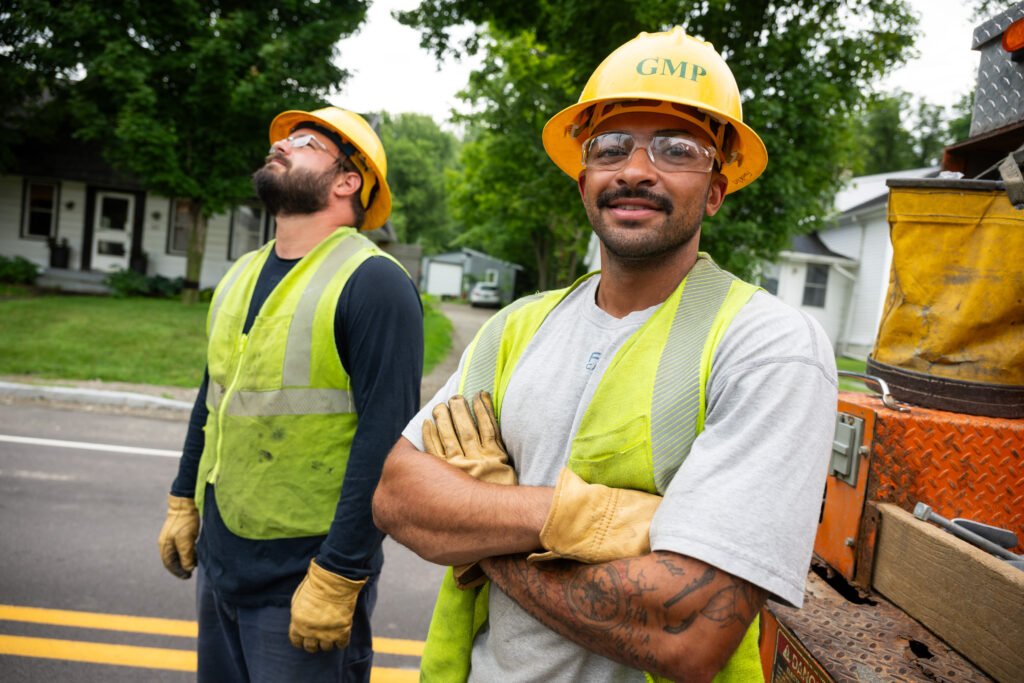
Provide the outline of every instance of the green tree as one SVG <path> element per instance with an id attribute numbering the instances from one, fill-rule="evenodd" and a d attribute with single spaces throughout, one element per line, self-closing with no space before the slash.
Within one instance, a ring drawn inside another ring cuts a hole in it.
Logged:
<path id="1" fill-rule="evenodd" d="M 948 110 L 944 107 L 921 100 L 916 105 L 912 134 L 914 139 L 915 165 L 919 167 L 938 165 L 941 161 L 944 148 L 955 141 L 950 135 L 950 118 Z"/>
<path id="2" fill-rule="evenodd" d="M 525 266 L 524 282 L 544 289 L 574 280 L 590 231 L 575 184 L 552 163 L 543 150 L 540 133 L 549 115 L 575 97 L 567 58 L 544 52 L 528 32 L 515 37 L 491 40 L 480 69 L 471 74 L 468 86 L 459 96 L 470 104 L 474 113 L 457 117 L 471 126 L 472 134 L 463 146 L 460 171 L 448 174 L 452 212 L 464 229 L 458 243 L 479 248 L 487 253 Z"/>
<path id="3" fill-rule="evenodd" d="M 974 104 L 974 92 L 971 91 L 960 98 L 953 108 L 952 118 L 949 122 L 949 134 L 950 144 L 966 140 L 970 137 L 970 128 L 972 115 Z"/>
<path id="4" fill-rule="evenodd" d="M 907 169 L 918 166 L 918 157 L 914 149 L 914 138 L 904 125 L 903 116 L 910 106 L 910 93 L 902 92 L 875 98 L 868 102 L 862 116 L 852 120 L 856 143 L 854 149 L 855 159 L 851 165 L 854 173 L 858 175 L 867 175 Z"/>
<path id="5" fill-rule="evenodd" d="M 1005 0 L 964 0 L 964 4 L 972 13 L 973 19 L 979 24 L 995 15 L 1006 11 L 1012 3 L 1009 3 Z"/>
<path id="6" fill-rule="evenodd" d="M 446 249 L 458 235 L 449 214 L 444 171 L 455 167 L 459 142 L 455 135 L 441 129 L 433 119 L 425 115 L 410 113 L 391 115 L 383 113 L 381 123 L 381 136 L 388 158 L 388 182 L 393 194 L 393 207 L 390 219 L 401 241 L 420 244 L 426 253 L 437 253 Z"/>
<path id="7" fill-rule="evenodd" d="M 365 16 L 366 0 L 250 0 L 244 3 L 219 0 L 175 0 L 156 4 L 125 0 L 81 0 L 72 4 L 53 0 L 14 0 L 3 12 L 3 76 L 17 75 L 20 94 L 46 91 L 54 97 L 49 105 L 71 113 L 77 138 L 99 142 L 107 159 L 116 167 L 140 178 L 151 191 L 188 201 L 191 222 L 185 280 L 193 285 L 183 292 L 183 301 L 195 301 L 205 242 L 207 218 L 253 195 L 249 177 L 267 152 L 267 128 L 272 117 L 284 109 L 322 107 L 328 92 L 346 79 L 347 73 L 332 63 L 338 39 L 356 29 Z M 16 110 L 22 102 L 6 100 L 5 110 Z"/>
<path id="8" fill-rule="evenodd" d="M 944 148 L 967 137 L 970 120 L 971 95 L 964 96 L 952 109 L 913 98 L 910 93 L 898 91 L 872 97 L 866 104 L 860 115 L 851 119 L 851 152 L 850 171 L 858 175 L 882 173 L 936 165 L 941 162 Z"/>
<path id="9" fill-rule="evenodd" d="M 531 119 L 540 123 L 577 98 L 588 75 L 612 49 L 640 33 L 680 24 L 690 33 L 711 42 L 730 64 L 744 98 L 744 120 L 762 136 L 769 153 L 768 171 L 755 183 L 727 199 L 721 212 L 707 222 L 701 245 L 727 268 L 746 275 L 785 246 L 793 233 L 814 230 L 827 213 L 849 154 L 849 127 L 844 123 L 870 92 L 871 84 L 905 59 L 913 41 L 916 22 L 905 0 L 801 0 L 797 2 L 766 0 L 714 0 L 671 2 L 644 0 L 555 2 L 550 0 L 424 0 L 416 9 L 402 14 L 400 20 L 421 30 L 422 44 L 438 52 L 473 53 L 486 44 L 484 31 L 493 30 L 514 35 L 522 30 L 535 36 L 538 50 L 564 58 L 562 82 L 569 81 L 560 102 L 541 101 Z M 480 32 L 460 44 L 452 44 L 451 29 L 467 21 L 481 26 Z M 539 163 L 532 173 L 542 173 Z M 513 149 L 521 159 L 525 152 Z"/>

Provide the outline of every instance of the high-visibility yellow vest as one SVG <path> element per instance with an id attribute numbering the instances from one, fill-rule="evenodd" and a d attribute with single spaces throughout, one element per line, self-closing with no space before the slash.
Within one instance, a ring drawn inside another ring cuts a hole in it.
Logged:
<path id="1" fill-rule="evenodd" d="M 703 252 L 684 280 L 651 317 L 622 345 L 607 368 L 573 438 L 567 467 L 587 481 L 619 488 L 630 488 L 662 495 L 703 428 L 705 413 L 705 391 L 714 351 L 737 312 L 746 304 L 757 288 L 718 268 Z M 523 298 L 500 311 L 480 330 L 468 350 L 458 393 L 468 397 L 483 389 L 491 392 L 499 421 L 503 396 L 520 357 L 549 313 L 590 274 L 568 288 Z M 450 569 L 443 580 L 421 661 L 421 681 L 464 681 L 468 677 L 472 643 L 478 631 L 486 621 L 489 583 L 476 590 L 457 590 Z M 755 618 L 739 646 L 714 681 L 763 681 L 757 642 L 760 622 Z M 647 673 L 648 681 L 665 680 Z"/>
<path id="2" fill-rule="evenodd" d="M 382 256 L 394 260 L 353 228 L 340 228 L 297 262 L 265 300 L 247 334 L 242 333 L 255 285 L 274 243 L 239 258 L 214 292 L 207 321 L 209 377 L 204 449 L 199 463 L 195 499 L 202 512 L 206 482 L 216 485 L 218 509 L 228 529 L 244 538 L 265 540 L 326 534 L 334 517 L 357 421 L 349 377 L 342 365 L 336 348 L 334 323 L 339 297 L 353 271 L 369 257 Z"/>

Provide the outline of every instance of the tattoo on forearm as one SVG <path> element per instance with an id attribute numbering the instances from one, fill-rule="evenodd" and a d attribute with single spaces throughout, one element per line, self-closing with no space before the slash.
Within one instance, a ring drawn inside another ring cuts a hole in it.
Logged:
<path id="1" fill-rule="evenodd" d="M 705 570 L 701 576 L 694 580 L 681 591 L 663 604 L 666 609 L 673 607 L 676 603 L 685 598 L 695 591 L 700 589 L 712 582 L 715 577 L 715 571 L 710 567 Z M 663 628 L 667 633 L 678 634 L 688 629 L 694 622 L 697 616 L 697 612 L 693 611 L 676 623 L 667 623 Z M 670 572 L 674 576 L 681 576 L 686 574 L 680 567 L 675 567 L 663 560 L 662 565 L 668 567 Z"/>
<path id="2" fill-rule="evenodd" d="M 489 570 L 492 579 L 531 615 L 590 650 L 649 671 L 660 670 L 658 649 L 653 646 L 651 628 L 673 636 L 681 634 L 694 626 L 701 616 L 723 629 L 747 625 L 766 599 L 764 591 L 711 567 L 703 566 L 699 575 L 691 575 L 695 566 L 688 560 L 679 556 L 660 553 L 656 565 L 634 558 L 590 566 L 567 561 L 550 562 L 532 566 L 518 558 L 504 558 L 495 562 Z M 643 594 L 663 589 L 667 581 L 684 587 L 660 603 L 650 604 Z M 729 578 L 728 585 L 721 585 L 723 576 Z"/>
<path id="3" fill-rule="evenodd" d="M 663 604 L 667 608 L 671 608 L 674 604 L 688 596 L 693 592 L 702 588 L 712 582 L 715 577 L 715 570 L 709 567 L 701 576 L 693 581 L 681 591 Z M 674 575 L 682 575 L 682 573 Z"/>
<path id="4" fill-rule="evenodd" d="M 591 572 L 575 574 L 564 589 L 567 603 L 579 617 L 594 627 L 602 629 L 612 628 L 622 621 L 626 601 L 623 593 L 620 577 L 611 567 L 601 566 Z"/>

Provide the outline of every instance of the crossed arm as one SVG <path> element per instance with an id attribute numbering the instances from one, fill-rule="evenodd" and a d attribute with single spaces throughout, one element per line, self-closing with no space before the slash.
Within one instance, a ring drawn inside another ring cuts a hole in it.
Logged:
<path id="1" fill-rule="evenodd" d="M 549 487 L 505 486 L 480 482 L 434 456 L 423 454 L 403 437 L 389 455 L 374 501 L 374 520 L 381 529 L 429 561 L 450 565 L 480 560 L 491 581 L 539 621 L 580 646 L 617 661 L 679 681 L 709 681 L 730 657 L 766 598 L 763 591 L 705 563 L 667 551 L 591 565 L 567 561 L 528 564 L 522 554 L 541 548 L 540 533 L 550 507 L 553 489 Z"/>

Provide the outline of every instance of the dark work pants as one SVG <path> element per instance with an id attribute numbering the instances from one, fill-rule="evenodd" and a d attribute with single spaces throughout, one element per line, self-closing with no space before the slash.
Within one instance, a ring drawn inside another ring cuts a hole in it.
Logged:
<path id="1" fill-rule="evenodd" d="M 306 683 L 310 682 L 369 683 L 373 657 L 370 621 L 376 598 L 378 576 L 371 577 L 360 591 L 354 613 L 350 643 L 347 648 L 312 654 L 291 645 L 288 636 L 291 608 L 278 606 L 256 607 L 241 607 L 224 602 L 214 590 L 201 566 L 197 567 L 198 663 L 198 683 Z"/>

